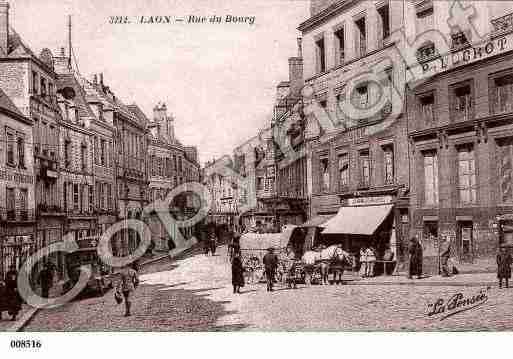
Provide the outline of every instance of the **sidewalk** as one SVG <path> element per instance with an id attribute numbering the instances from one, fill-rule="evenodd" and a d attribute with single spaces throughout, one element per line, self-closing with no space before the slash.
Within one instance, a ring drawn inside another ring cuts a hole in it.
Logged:
<path id="1" fill-rule="evenodd" d="M 6 312 L 2 312 L 2 320 L 0 320 L 0 331 L 15 332 L 21 331 L 23 328 L 37 312 L 40 308 L 34 308 L 26 304 L 23 304 L 16 321 L 11 321 L 10 315 Z M 191 241 L 189 246 L 173 250 L 169 252 L 162 252 L 156 253 L 150 257 L 143 257 L 140 264 L 141 268 L 152 263 L 169 258 L 173 260 L 179 259 L 180 257 L 188 254 L 196 249 L 198 245 L 197 241 Z"/>

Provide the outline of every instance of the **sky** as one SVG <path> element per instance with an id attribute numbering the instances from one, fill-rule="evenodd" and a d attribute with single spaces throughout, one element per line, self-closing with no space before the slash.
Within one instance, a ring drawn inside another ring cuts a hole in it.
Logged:
<path id="1" fill-rule="evenodd" d="M 151 119 L 154 104 L 162 100 L 175 117 L 175 131 L 181 143 L 198 146 L 201 162 L 232 153 L 235 147 L 255 135 L 270 122 L 277 84 L 288 79 L 288 58 L 297 54 L 298 25 L 308 17 L 309 2 L 305 0 L 111 0 L 11 0 L 10 23 L 37 55 L 44 48 L 49 48 L 54 54 L 67 44 L 67 15 L 72 15 L 72 42 L 80 74 L 91 80 L 93 73 L 103 73 L 105 83 L 127 104 L 136 102 Z M 221 16 L 225 20 L 227 16 L 255 16 L 255 24 L 227 23 L 218 24 L 204 23 L 139 24 L 135 21 L 142 16 L 166 16 L 186 18 L 190 15 L 209 17 L 213 15 Z M 109 24 L 109 16 L 128 16 L 132 24 Z"/>

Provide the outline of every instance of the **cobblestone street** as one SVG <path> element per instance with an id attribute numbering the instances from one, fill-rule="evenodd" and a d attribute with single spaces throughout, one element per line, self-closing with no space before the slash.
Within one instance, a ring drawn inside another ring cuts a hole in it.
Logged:
<path id="1" fill-rule="evenodd" d="M 212 257 L 196 254 L 175 262 L 166 260 L 146 266 L 141 277 L 141 284 L 134 297 L 133 315 L 127 319 L 123 315 L 123 305 L 116 305 L 111 291 L 103 297 L 78 300 L 59 308 L 40 311 L 26 327 L 25 331 L 68 331 L 100 331 L 104 330 L 123 331 L 141 330 L 154 331 L 219 331 L 242 330 L 343 330 L 504 330 L 513 328 L 513 289 L 500 290 L 495 286 L 488 289 L 479 285 L 465 287 L 459 286 L 398 285 L 356 282 L 350 285 L 314 286 L 308 287 L 301 285 L 295 290 L 278 287 L 274 293 L 266 293 L 265 284 L 246 285 L 240 295 L 232 294 L 230 270 L 225 248 L 221 248 L 218 256 Z M 481 289 L 487 291 L 488 300 L 481 306 L 457 314 L 442 320 L 440 316 L 427 317 L 428 304 L 442 298 L 446 300 L 460 292 L 466 297 L 478 294 Z"/>

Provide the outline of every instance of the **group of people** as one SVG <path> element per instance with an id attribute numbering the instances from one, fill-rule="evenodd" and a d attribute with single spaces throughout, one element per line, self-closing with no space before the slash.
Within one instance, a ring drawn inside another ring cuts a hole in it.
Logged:
<path id="1" fill-rule="evenodd" d="M 376 260 L 376 254 L 374 250 L 371 246 L 367 247 L 363 246 L 360 250 L 360 273 L 361 277 L 374 277 L 374 268 Z"/>

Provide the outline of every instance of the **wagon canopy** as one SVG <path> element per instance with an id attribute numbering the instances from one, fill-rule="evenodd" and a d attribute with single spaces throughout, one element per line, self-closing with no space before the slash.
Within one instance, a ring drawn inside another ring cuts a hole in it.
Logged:
<path id="1" fill-rule="evenodd" d="M 283 249 L 287 247 L 288 243 L 293 231 L 297 226 L 288 225 L 281 233 L 264 233 L 266 234 L 249 233 L 243 234 L 240 239 L 240 246 L 241 250 L 266 250 L 271 247 L 277 250 Z"/>

